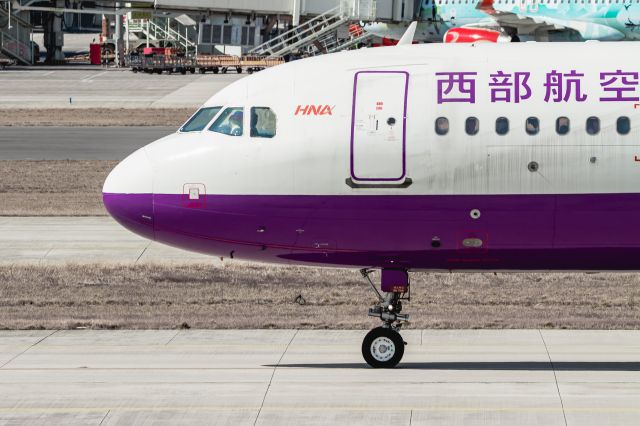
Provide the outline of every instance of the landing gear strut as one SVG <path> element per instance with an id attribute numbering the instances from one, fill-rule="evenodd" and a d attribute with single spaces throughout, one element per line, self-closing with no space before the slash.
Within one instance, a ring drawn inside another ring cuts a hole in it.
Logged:
<path id="1" fill-rule="evenodd" d="M 378 298 L 378 302 L 369 310 L 368 315 L 380 318 L 383 325 L 372 330 L 365 336 L 362 346 L 362 353 L 365 360 L 369 365 L 375 368 L 393 368 L 399 363 L 403 356 L 405 343 L 400 335 L 399 331 L 404 322 L 408 321 L 409 315 L 400 313 L 402 309 L 402 300 L 410 300 L 408 273 L 403 270 L 382 270 L 382 294 L 377 290 L 370 277 L 372 270 L 362 268 L 361 273 L 368 281 Z"/>

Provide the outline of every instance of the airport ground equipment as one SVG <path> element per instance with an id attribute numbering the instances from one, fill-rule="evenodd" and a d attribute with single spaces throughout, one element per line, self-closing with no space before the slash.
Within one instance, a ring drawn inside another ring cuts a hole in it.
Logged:
<path id="1" fill-rule="evenodd" d="M 4 70 L 7 66 L 10 66 L 15 64 L 15 62 L 14 60 L 3 57 L 0 56 L 0 70 Z"/>
<path id="2" fill-rule="evenodd" d="M 177 21 L 170 18 L 153 17 L 149 19 L 127 19 L 125 22 L 126 29 L 130 34 L 134 34 L 138 39 L 148 47 L 152 45 L 157 47 L 162 46 L 172 46 L 180 49 L 188 53 L 193 53 L 196 49 L 196 43 L 189 38 L 187 29 Z M 135 46 L 130 47 L 135 48 Z"/>
<path id="3" fill-rule="evenodd" d="M 199 55 L 196 59 L 196 65 L 200 73 L 203 74 L 210 71 L 216 74 L 220 72 L 227 73 L 229 69 L 233 69 L 238 73 L 245 71 L 250 74 L 258 71 L 284 63 L 284 58 L 280 57 L 243 56 L 242 57 L 226 55 Z"/>
<path id="4" fill-rule="evenodd" d="M 367 33 L 352 34 L 350 30 L 350 23 L 353 18 L 353 12 L 346 10 L 340 5 L 303 23 L 284 33 L 261 44 L 250 50 L 249 54 L 268 56 L 283 56 L 287 55 L 312 56 L 319 54 L 330 53 L 346 49 L 368 40 L 373 34 Z"/>
<path id="5" fill-rule="evenodd" d="M 132 55 L 129 59 L 129 66 L 134 73 L 140 72 L 161 74 L 164 72 L 171 74 L 176 73 L 184 74 L 189 73 L 194 74 L 196 69 L 195 59 L 190 57 L 175 55 L 154 54 L 149 56 L 143 55 Z"/>
<path id="6" fill-rule="evenodd" d="M 31 65 L 37 58 L 33 49 L 35 45 L 30 39 L 32 28 L 28 22 L 9 10 L 8 3 L 0 2 L 0 53 L 5 55 L 13 59 L 18 63 L 25 65 Z"/>
<path id="7" fill-rule="evenodd" d="M 280 57 L 269 58 L 256 56 L 245 56 L 241 57 L 229 55 L 198 55 L 197 57 L 185 56 L 178 54 L 153 54 L 151 55 L 131 55 L 128 60 L 128 65 L 134 73 L 140 72 L 162 74 L 163 72 L 184 74 L 198 71 L 201 75 L 209 72 L 226 74 L 229 70 L 233 70 L 237 73 L 246 72 L 250 74 L 271 67 L 284 63 L 284 59 Z"/>
<path id="8" fill-rule="evenodd" d="M 240 57 L 232 55 L 198 55 L 196 59 L 197 66 L 200 73 L 203 74 L 209 71 L 213 72 L 215 74 L 222 72 L 223 74 L 227 73 L 229 69 L 233 69 L 238 73 L 242 73 L 242 65 Z"/>

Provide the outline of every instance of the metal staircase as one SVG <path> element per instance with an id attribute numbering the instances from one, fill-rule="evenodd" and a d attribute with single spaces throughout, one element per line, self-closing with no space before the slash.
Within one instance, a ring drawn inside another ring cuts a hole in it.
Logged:
<path id="1" fill-rule="evenodd" d="M 343 50 L 346 50 L 357 45 L 366 41 L 369 39 L 374 37 L 374 35 L 366 32 L 359 36 L 354 36 L 349 39 L 342 40 L 338 43 L 332 48 L 325 53 L 332 53 Z"/>
<path id="2" fill-rule="evenodd" d="M 139 40 L 145 40 L 153 44 L 157 47 L 172 45 L 175 47 L 179 47 L 184 49 L 186 53 L 195 51 L 197 44 L 189 39 L 186 29 L 178 22 L 174 22 L 169 18 L 154 18 L 152 19 L 130 19 L 126 21 L 126 29 L 130 34 L 134 34 Z"/>
<path id="3" fill-rule="evenodd" d="M 311 56 L 322 53 L 339 50 L 339 46 L 341 41 L 338 37 L 338 30 L 348 25 L 349 19 L 341 11 L 340 5 L 276 37 L 271 39 L 249 51 L 249 55 L 281 56 L 292 53 L 304 53 Z"/>
<path id="4" fill-rule="evenodd" d="M 6 56 L 15 60 L 22 64 L 29 65 L 33 63 L 32 52 L 32 47 L 30 39 L 31 27 L 29 23 L 12 14 L 10 15 L 8 7 L 8 3 L 0 3 L 0 52 Z"/>

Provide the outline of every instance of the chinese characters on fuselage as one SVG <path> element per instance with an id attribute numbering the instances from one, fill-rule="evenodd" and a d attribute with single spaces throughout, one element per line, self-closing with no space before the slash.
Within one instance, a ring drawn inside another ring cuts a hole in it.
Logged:
<path id="1" fill-rule="evenodd" d="M 601 93 L 595 94 L 585 94 L 582 83 L 586 74 L 571 70 L 563 73 L 555 69 L 546 73 L 543 85 L 540 90 L 544 91 L 544 101 L 548 103 L 574 102 L 585 102 L 589 96 L 597 96 L 601 102 L 612 102 L 639 101 L 640 97 L 636 93 L 639 83 L 639 73 L 619 70 L 598 73 Z M 486 83 L 490 89 L 490 102 L 520 103 L 529 100 L 532 96 L 533 91 L 538 89 L 530 84 L 531 73 L 526 71 L 508 72 L 499 70 L 489 75 L 489 79 Z M 436 72 L 438 104 L 454 102 L 476 103 L 476 87 L 484 82 L 478 82 L 477 72 Z"/>

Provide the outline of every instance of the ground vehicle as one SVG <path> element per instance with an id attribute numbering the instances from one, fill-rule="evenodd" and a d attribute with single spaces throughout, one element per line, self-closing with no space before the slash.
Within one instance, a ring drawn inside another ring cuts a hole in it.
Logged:
<path id="1" fill-rule="evenodd" d="M 187 74 L 185 73 L 195 73 L 196 69 L 201 75 L 209 72 L 216 74 L 220 73 L 225 74 L 232 69 L 237 73 L 241 73 L 245 71 L 250 74 L 264 69 L 284 63 L 284 59 L 280 57 L 272 58 L 268 58 L 256 56 L 245 56 L 241 57 L 229 55 L 199 55 L 195 57 L 187 56 L 182 56 L 178 54 L 160 54 L 156 53 L 151 55 L 144 55 L 134 54 L 129 57 L 128 63 L 133 72 L 139 72 L 154 73 L 161 74 L 162 72 Z"/>
<path id="2" fill-rule="evenodd" d="M 195 62 L 193 58 L 175 55 L 153 54 L 155 55 L 132 55 L 129 59 L 129 65 L 134 73 L 141 72 L 162 74 L 164 71 L 170 74 L 175 73 L 186 74 L 187 72 L 191 73 L 195 73 Z"/>

